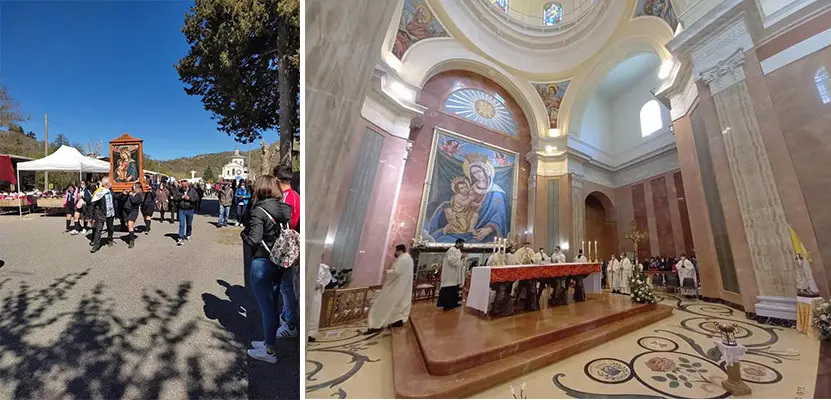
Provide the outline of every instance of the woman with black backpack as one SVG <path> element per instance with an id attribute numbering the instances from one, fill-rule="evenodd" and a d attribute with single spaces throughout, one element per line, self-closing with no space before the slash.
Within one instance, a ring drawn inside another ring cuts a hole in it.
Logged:
<path id="1" fill-rule="evenodd" d="M 278 301 L 280 297 L 279 286 L 274 282 L 280 282 L 284 269 L 274 264 L 270 259 L 271 251 L 282 231 L 281 225 L 289 223 L 292 208 L 282 201 L 282 193 L 277 179 L 270 175 L 263 175 L 257 179 L 253 186 L 253 195 L 243 219 L 245 227 L 241 235 L 245 249 L 251 256 L 250 278 L 252 287 L 262 315 L 264 340 L 251 342 L 252 349 L 247 350 L 248 355 L 258 360 L 271 363 L 277 363 L 275 349 L 276 335 L 279 324 L 278 317 L 279 312 Z"/>

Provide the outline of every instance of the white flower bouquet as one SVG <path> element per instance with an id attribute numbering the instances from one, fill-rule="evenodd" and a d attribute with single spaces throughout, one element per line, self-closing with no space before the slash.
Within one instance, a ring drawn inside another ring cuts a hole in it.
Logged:
<path id="1" fill-rule="evenodd" d="M 814 311 L 814 316 L 813 321 L 819 330 L 824 340 L 828 340 L 831 339 L 831 302 L 827 301 L 824 301 L 818 305 Z"/>
<path id="2" fill-rule="evenodd" d="M 657 304 L 658 299 L 653 292 L 651 287 L 648 283 L 648 277 L 641 271 L 637 271 L 629 280 L 632 295 L 632 300 L 637 303 L 652 304 Z"/>

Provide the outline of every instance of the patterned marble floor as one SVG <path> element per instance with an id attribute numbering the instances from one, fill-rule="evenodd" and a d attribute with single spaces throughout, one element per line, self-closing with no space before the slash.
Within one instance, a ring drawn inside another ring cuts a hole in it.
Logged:
<path id="1" fill-rule="evenodd" d="M 497 386 L 483 389 L 475 398 L 722 398 L 729 397 L 720 384 L 727 376 L 720 364 L 720 355 L 713 342 L 718 336 L 715 322 L 734 322 L 738 325 L 737 340 L 749 349 L 742 365 L 743 378 L 751 388 L 753 398 L 813 398 L 817 372 L 820 343 L 791 329 L 758 324 L 745 318 L 743 313 L 723 305 L 667 299 L 662 303 L 676 307 L 673 316 L 618 338 L 606 345 L 589 350 Z M 370 336 L 361 335 L 364 324 L 322 330 L 318 342 L 308 345 L 306 356 L 306 398 L 394 398 L 390 336 L 388 332 Z"/>

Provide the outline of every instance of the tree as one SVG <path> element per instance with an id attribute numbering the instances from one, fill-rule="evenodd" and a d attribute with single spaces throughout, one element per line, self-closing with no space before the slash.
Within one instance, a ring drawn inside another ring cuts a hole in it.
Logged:
<path id="1" fill-rule="evenodd" d="M 186 16 L 182 31 L 191 47 L 187 55 L 178 62 L 176 67 L 188 95 L 200 96 L 205 108 L 212 113 L 220 129 L 244 143 L 251 143 L 261 138 L 264 131 L 278 129 L 280 133 L 280 145 L 281 163 L 290 165 L 292 139 L 298 134 L 299 114 L 299 0 L 197 0 Z"/>
<path id="2" fill-rule="evenodd" d="M 8 131 L 20 134 L 25 135 L 25 132 L 21 126 L 14 123 L 10 123 L 8 127 Z"/>
<path id="3" fill-rule="evenodd" d="M 4 126 L 9 128 L 22 122 L 26 121 L 30 118 L 23 114 L 17 102 L 15 102 L 4 85 L 0 84 L 0 126 Z"/>
<path id="4" fill-rule="evenodd" d="M 62 134 L 58 133 L 55 137 L 54 141 L 51 143 L 51 147 L 55 148 L 56 149 L 60 148 L 63 145 L 69 145 L 70 143 L 68 139 Z"/>
<path id="5" fill-rule="evenodd" d="M 207 166 L 204 171 L 202 177 L 203 180 L 210 182 L 215 182 L 218 180 L 216 176 L 211 167 L 212 166 Z"/>
<path id="6" fill-rule="evenodd" d="M 36 134 L 32 131 L 28 131 L 30 132 L 26 133 L 26 136 L 32 139 L 36 139 Z"/>
<path id="7" fill-rule="evenodd" d="M 72 142 L 71 147 L 73 147 L 77 149 L 81 154 L 85 154 L 85 150 L 83 145 L 77 142 Z"/>

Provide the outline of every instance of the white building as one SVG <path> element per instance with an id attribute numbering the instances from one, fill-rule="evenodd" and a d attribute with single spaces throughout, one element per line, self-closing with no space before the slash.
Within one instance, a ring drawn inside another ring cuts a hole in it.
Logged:
<path id="1" fill-rule="evenodd" d="M 248 178 L 248 168 L 244 166 L 244 157 L 240 155 L 238 148 L 236 148 L 230 163 L 224 165 L 220 175 L 220 178 L 227 180 L 244 180 Z"/>

